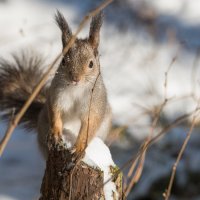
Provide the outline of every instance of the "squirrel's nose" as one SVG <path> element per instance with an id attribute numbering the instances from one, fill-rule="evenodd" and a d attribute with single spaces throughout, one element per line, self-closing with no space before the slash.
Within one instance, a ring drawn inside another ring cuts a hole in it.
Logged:
<path id="1" fill-rule="evenodd" d="M 77 84 L 80 80 L 81 79 L 77 76 L 73 76 L 72 78 L 72 82 L 73 84 Z"/>

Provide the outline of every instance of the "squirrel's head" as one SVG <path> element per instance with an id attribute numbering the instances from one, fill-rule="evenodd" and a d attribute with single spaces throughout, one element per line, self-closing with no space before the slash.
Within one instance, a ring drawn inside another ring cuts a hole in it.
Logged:
<path id="1" fill-rule="evenodd" d="M 60 65 L 57 72 L 58 76 L 62 76 L 62 80 L 65 79 L 69 85 L 77 85 L 82 84 L 87 82 L 89 84 L 94 83 L 98 74 L 99 74 L 100 68 L 98 52 L 98 48 L 100 39 L 100 30 L 102 23 L 103 14 L 100 12 L 94 17 L 92 19 L 90 26 L 89 37 L 82 39 L 77 39 L 67 53 L 64 55 Z M 62 14 L 58 10 L 56 16 L 56 21 L 62 33 L 62 39 L 63 49 L 65 48 L 69 41 L 72 36 L 72 32 L 67 22 Z"/>

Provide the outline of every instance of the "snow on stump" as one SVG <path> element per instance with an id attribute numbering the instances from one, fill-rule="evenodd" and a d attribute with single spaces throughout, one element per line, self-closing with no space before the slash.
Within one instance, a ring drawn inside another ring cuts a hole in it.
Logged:
<path id="1" fill-rule="evenodd" d="M 96 137 L 91 142 L 86 149 L 84 158 L 78 162 L 73 164 L 72 160 L 72 156 L 69 150 L 63 147 L 58 150 L 58 148 L 52 148 L 49 153 L 48 159 L 46 163 L 46 169 L 41 188 L 41 195 L 40 200 L 79 200 L 77 199 L 86 200 L 119 200 L 124 199 L 122 192 L 122 173 L 115 174 L 118 169 L 113 161 L 108 147 L 104 144 L 102 140 Z"/>

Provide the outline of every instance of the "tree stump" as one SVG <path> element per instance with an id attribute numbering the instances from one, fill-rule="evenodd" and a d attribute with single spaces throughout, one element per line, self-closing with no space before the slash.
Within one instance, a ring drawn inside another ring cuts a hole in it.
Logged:
<path id="1" fill-rule="evenodd" d="M 121 173 L 116 173 L 118 168 L 115 166 L 109 166 L 110 170 L 110 177 L 114 177 L 106 184 L 105 175 L 106 173 L 102 168 L 97 165 L 100 160 L 104 161 L 101 158 L 96 161 L 96 160 L 92 158 L 96 152 L 99 157 L 98 153 L 108 154 L 108 149 L 104 143 L 99 141 L 96 143 L 92 144 L 87 147 L 85 155 L 82 160 L 77 160 L 74 164 L 72 154 L 62 145 L 58 148 L 51 148 L 46 164 L 46 168 L 41 187 L 41 195 L 40 200 L 90 200 L 88 199 L 95 200 L 111 200 L 124 199 L 122 192 L 122 177 Z M 102 146 L 100 152 L 98 151 L 97 143 L 101 143 L 105 146 Z M 102 148 L 107 148 L 105 152 L 102 152 Z M 98 165 L 104 166 L 103 162 Z M 94 140 L 100 140 L 99 138 Z M 94 146 L 96 147 L 94 150 Z"/>

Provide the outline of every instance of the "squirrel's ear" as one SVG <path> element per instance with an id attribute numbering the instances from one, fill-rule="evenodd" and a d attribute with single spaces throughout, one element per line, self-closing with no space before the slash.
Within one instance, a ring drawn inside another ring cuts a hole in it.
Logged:
<path id="1" fill-rule="evenodd" d="M 55 19 L 57 24 L 62 32 L 62 37 L 63 49 L 66 46 L 69 41 L 70 37 L 71 39 L 72 34 L 71 29 L 70 29 L 68 24 L 66 20 L 62 14 L 57 10 L 57 12 L 55 16 Z"/>
<path id="2" fill-rule="evenodd" d="M 90 43 L 94 50 L 98 50 L 97 49 L 99 45 L 100 37 L 100 29 L 103 22 L 103 13 L 102 11 L 100 12 L 95 16 L 93 17 L 90 25 L 89 40 Z"/>

